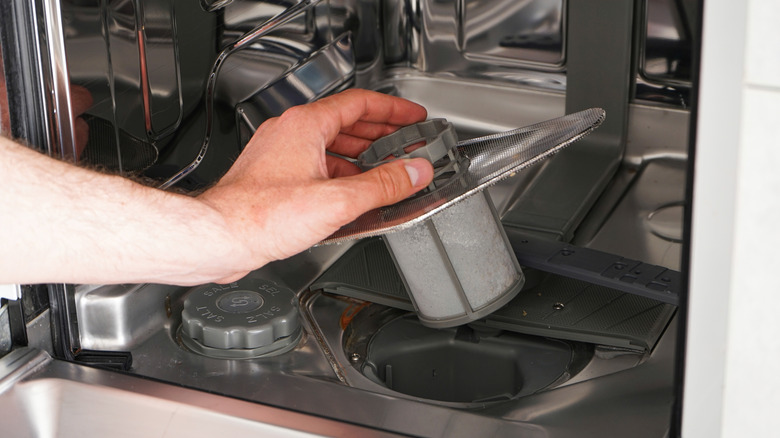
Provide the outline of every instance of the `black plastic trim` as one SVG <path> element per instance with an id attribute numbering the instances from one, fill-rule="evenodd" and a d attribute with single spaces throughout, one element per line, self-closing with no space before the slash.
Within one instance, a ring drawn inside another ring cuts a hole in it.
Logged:
<path id="1" fill-rule="evenodd" d="M 506 232 L 520 264 L 524 266 L 603 286 L 670 304 L 678 305 L 680 292 L 682 288 L 682 273 L 663 267 L 649 264 L 593 249 L 583 248 L 558 241 L 536 237 L 510 227 L 506 227 Z"/>

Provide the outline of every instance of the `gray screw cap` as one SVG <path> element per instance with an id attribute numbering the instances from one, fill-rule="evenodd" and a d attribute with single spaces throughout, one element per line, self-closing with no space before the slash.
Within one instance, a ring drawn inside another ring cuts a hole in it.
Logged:
<path id="1" fill-rule="evenodd" d="M 271 281 L 256 279 L 243 279 L 237 282 L 225 285 L 210 284 L 194 288 L 186 298 L 182 314 L 182 332 L 206 347 L 221 349 L 255 349 L 273 344 L 277 340 L 294 335 L 300 327 L 297 308 L 297 301 L 294 292 Z"/>

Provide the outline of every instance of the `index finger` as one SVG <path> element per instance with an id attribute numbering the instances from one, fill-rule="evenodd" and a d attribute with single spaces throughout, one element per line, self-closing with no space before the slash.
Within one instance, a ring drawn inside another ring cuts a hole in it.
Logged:
<path id="1" fill-rule="evenodd" d="M 333 141 L 342 129 L 347 129 L 359 121 L 398 126 L 404 126 L 424 120 L 427 116 L 427 112 L 424 107 L 405 99 L 367 90 L 353 89 L 319 100 L 303 107 L 312 123 L 322 131 L 320 131 L 329 142 Z"/>

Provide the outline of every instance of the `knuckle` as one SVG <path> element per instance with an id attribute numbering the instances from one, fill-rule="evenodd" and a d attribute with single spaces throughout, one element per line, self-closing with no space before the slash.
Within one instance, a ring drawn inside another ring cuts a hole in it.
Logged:
<path id="1" fill-rule="evenodd" d="M 307 109 L 303 106 L 294 106 L 284 111 L 280 117 L 278 121 L 283 122 L 299 120 L 306 115 Z"/>
<path id="2" fill-rule="evenodd" d="M 343 225 L 343 222 L 350 221 L 356 216 L 354 199 L 344 192 L 339 191 L 335 192 L 329 193 L 328 200 L 329 198 L 328 208 L 336 219 L 338 227 L 339 226 Z"/>
<path id="3" fill-rule="evenodd" d="M 395 200 L 401 198 L 404 192 L 404 188 L 398 178 L 395 178 L 393 172 L 387 165 L 377 167 L 375 170 L 376 174 L 376 179 L 379 184 L 379 189 L 386 200 Z"/>
<path id="4" fill-rule="evenodd" d="M 358 96 L 363 95 L 367 93 L 367 90 L 361 89 L 352 88 L 352 89 L 345 90 L 345 91 L 341 93 L 346 96 Z"/>

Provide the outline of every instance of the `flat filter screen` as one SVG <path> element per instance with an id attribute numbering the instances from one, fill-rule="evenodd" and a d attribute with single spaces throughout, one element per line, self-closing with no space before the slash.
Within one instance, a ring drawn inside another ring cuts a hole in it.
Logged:
<path id="1" fill-rule="evenodd" d="M 415 225 L 518 171 L 547 158 L 588 134 L 602 123 L 606 116 L 604 110 L 596 107 L 511 131 L 459 142 L 457 148 L 458 153 L 467 159 L 470 163 L 457 184 L 450 184 L 429 193 L 407 199 L 395 204 L 370 211 L 345 226 L 322 242 L 323 244 L 342 242 L 360 238 L 385 234 Z"/>

